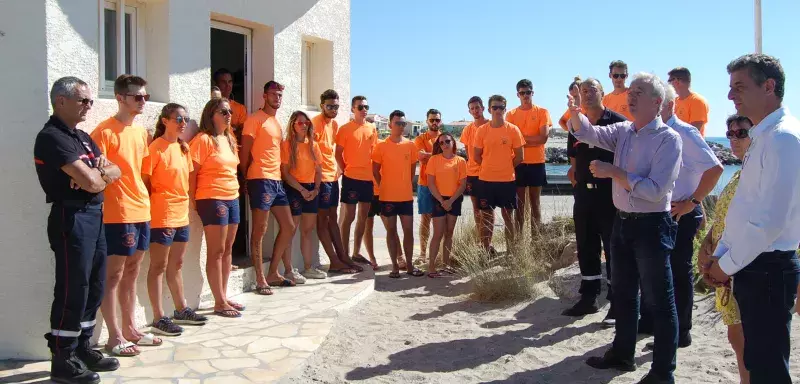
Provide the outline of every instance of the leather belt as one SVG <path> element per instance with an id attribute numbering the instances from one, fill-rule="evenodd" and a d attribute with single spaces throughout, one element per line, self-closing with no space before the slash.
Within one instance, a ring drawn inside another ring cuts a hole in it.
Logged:
<path id="1" fill-rule="evenodd" d="M 662 216 L 668 213 L 666 212 L 632 212 L 618 211 L 619 217 L 624 220 L 627 219 L 635 219 Z"/>

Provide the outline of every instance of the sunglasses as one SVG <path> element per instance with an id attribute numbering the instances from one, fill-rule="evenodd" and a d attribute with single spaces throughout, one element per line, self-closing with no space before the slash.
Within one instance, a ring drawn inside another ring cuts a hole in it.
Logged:
<path id="1" fill-rule="evenodd" d="M 94 100 L 92 99 L 87 98 L 77 99 L 78 102 L 85 106 L 93 106 Z"/>
<path id="2" fill-rule="evenodd" d="M 401 127 L 405 127 L 407 126 L 407 122 L 405 121 L 395 121 L 393 124 L 396 126 Z"/>
<path id="3" fill-rule="evenodd" d="M 227 116 L 232 115 L 232 110 L 228 109 L 221 109 L 217 112 L 224 116 Z"/>
<path id="4" fill-rule="evenodd" d="M 612 77 L 615 79 L 624 79 L 628 77 L 628 74 L 612 74 Z"/>
<path id="5" fill-rule="evenodd" d="M 448 139 L 444 139 L 446 140 L 441 140 L 439 141 L 440 145 L 450 145 L 452 144 L 452 140 Z"/>
<path id="6" fill-rule="evenodd" d="M 330 105 L 326 104 L 325 107 L 326 109 L 331 111 L 340 109 L 339 108 L 339 105 Z"/>
<path id="7" fill-rule="evenodd" d="M 493 111 L 504 110 L 506 109 L 506 106 L 504 105 L 494 105 L 490 107 Z"/>
<path id="8" fill-rule="evenodd" d="M 745 139 L 749 137 L 749 130 L 745 128 L 739 128 L 741 129 L 733 130 L 729 130 L 726 132 L 726 136 L 729 140 L 734 138 L 739 139 Z"/>
<path id="9" fill-rule="evenodd" d="M 188 115 L 187 117 L 181 116 L 177 116 L 175 119 L 175 121 L 179 124 L 187 123 L 188 124 L 190 119 L 189 119 Z"/>
<path id="10" fill-rule="evenodd" d="M 369 111 L 369 105 L 359 105 L 358 107 L 357 105 L 357 110 L 362 111 L 364 110 Z"/>
<path id="11" fill-rule="evenodd" d="M 140 102 L 144 101 L 146 102 L 150 100 L 150 96 L 149 94 L 141 95 L 125 94 L 125 96 L 128 96 L 133 97 L 136 102 Z"/>
<path id="12" fill-rule="evenodd" d="M 533 91 L 521 91 L 517 93 L 522 96 L 529 96 L 533 94 Z"/>
<path id="13" fill-rule="evenodd" d="M 298 125 L 302 126 L 307 127 L 311 125 L 311 122 L 309 121 L 296 121 L 296 125 Z"/>
<path id="14" fill-rule="evenodd" d="M 432 123 L 440 123 L 441 121 L 441 119 L 437 119 L 433 118 L 435 119 L 430 119 L 428 120 Z"/>

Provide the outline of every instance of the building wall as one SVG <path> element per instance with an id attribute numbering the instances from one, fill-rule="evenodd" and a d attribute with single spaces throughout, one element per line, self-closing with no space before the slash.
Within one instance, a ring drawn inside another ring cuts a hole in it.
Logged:
<path id="1" fill-rule="evenodd" d="M 3 131 L 18 140 L 0 141 L 0 150 L 10 159 L 0 167 L 0 177 L 6 182 L 1 192 L 0 247 L 8 250 L 0 260 L 0 306 L 8 310 L 1 311 L 0 358 L 47 358 L 48 354 L 42 335 L 49 331 L 49 316 L 54 278 L 54 259 L 45 235 L 46 219 L 49 210 L 37 181 L 31 153 L 35 136 L 51 112 L 48 97 L 50 85 L 61 76 L 78 76 L 87 82 L 95 94 L 96 104 L 80 128 L 90 132 L 101 121 L 116 112 L 116 102 L 107 95 L 98 96 L 99 75 L 99 2 L 95 0 L 28 0 L 0 2 L 0 79 L 16 90 L 13 103 L 0 103 Z M 295 0 L 291 2 L 252 0 L 162 0 L 137 4 L 144 26 L 140 39 L 146 48 L 143 68 L 139 72 L 149 80 L 148 91 L 154 97 L 136 121 L 151 130 L 163 104 L 171 101 L 186 105 L 192 117 L 198 118 L 208 98 L 210 85 L 209 42 L 211 18 L 252 29 L 251 111 L 262 105 L 261 90 L 265 82 L 274 78 L 287 86 L 279 119 L 285 124 L 291 111 L 300 107 L 301 43 L 304 36 L 330 41 L 332 46 L 333 86 L 344 100 L 349 100 L 350 75 L 349 48 L 350 19 L 349 0 Z M 198 218 L 193 214 L 191 228 L 192 238 L 184 265 L 184 275 L 188 304 L 195 306 L 208 291 L 205 281 L 205 247 Z M 146 255 L 138 285 L 137 325 L 144 326 L 151 318 L 145 278 L 150 259 Z M 165 284 L 165 310 L 171 313 L 171 304 Z M 340 116 L 341 124 L 347 121 L 347 116 Z M 295 250 L 295 262 L 302 259 Z"/>

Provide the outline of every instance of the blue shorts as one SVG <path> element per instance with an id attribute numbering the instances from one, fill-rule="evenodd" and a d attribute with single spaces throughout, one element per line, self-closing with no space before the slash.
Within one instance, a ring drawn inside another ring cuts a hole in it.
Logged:
<path id="1" fill-rule="evenodd" d="M 323 182 L 320 184 L 319 203 L 319 209 L 324 210 L 338 207 L 339 201 L 339 181 L 334 181 L 332 182 Z"/>
<path id="2" fill-rule="evenodd" d="M 547 185 L 545 163 L 533 164 L 523 164 L 518 164 L 515 168 L 516 182 L 517 187 L 542 187 Z"/>
<path id="3" fill-rule="evenodd" d="M 478 176 L 467 176 L 466 184 L 466 188 L 464 192 L 464 195 L 471 196 L 475 196 L 478 187 L 477 185 L 479 182 Z"/>
<path id="4" fill-rule="evenodd" d="M 372 218 L 381 214 L 381 204 L 377 195 L 376 194 L 370 204 L 370 209 L 368 213 L 368 218 Z"/>
<path id="5" fill-rule="evenodd" d="M 231 200 L 203 199 L 196 201 L 196 208 L 202 222 L 203 226 L 214 225 L 227 225 L 240 223 L 240 211 L 239 198 Z"/>
<path id="6" fill-rule="evenodd" d="M 397 202 L 390 202 L 380 201 L 380 215 L 384 217 L 403 216 L 413 216 L 413 201 Z"/>
<path id="7" fill-rule="evenodd" d="M 166 246 L 171 246 L 173 242 L 189 242 L 189 225 L 176 228 L 151 228 L 150 233 L 150 243 L 157 243 Z"/>
<path id="8" fill-rule="evenodd" d="M 517 209 L 516 183 L 514 181 L 506 182 L 492 182 L 483 180 L 479 182 L 478 195 L 478 201 L 479 209 L 484 210 L 492 210 L 497 207 L 508 209 Z"/>
<path id="9" fill-rule="evenodd" d="M 450 211 L 446 211 L 439 201 L 434 199 L 435 206 L 434 211 L 432 214 L 432 217 L 443 217 L 446 215 L 456 216 L 460 216 L 461 214 L 463 200 L 463 196 L 461 196 L 452 203 Z M 450 198 L 443 195 L 443 199 Z"/>
<path id="10" fill-rule="evenodd" d="M 371 203 L 373 196 L 373 182 L 370 180 L 358 180 L 343 176 L 342 180 L 341 203 L 350 204 L 356 204 L 360 202 L 365 203 Z"/>
<path id="11" fill-rule="evenodd" d="M 105 224 L 105 233 L 108 251 L 108 255 L 125 256 L 131 256 L 137 251 L 146 251 L 149 249 L 150 237 L 150 221 L 138 223 L 123 223 Z"/>
<path id="12" fill-rule="evenodd" d="M 252 179 L 247 181 L 247 186 L 250 208 L 268 211 L 273 206 L 288 206 L 289 204 L 283 184 L 281 180 L 261 179 Z"/>
<path id="13" fill-rule="evenodd" d="M 292 216 L 299 216 L 302 214 L 317 214 L 319 209 L 319 195 L 310 201 L 304 199 L 301 193 L 285 183 L 285 189 L 289 204 Z M 310 191 L 314 189 L 314 183 L 300 183 L 303 187 Z"/>
<path id="14" fill-rule="evenodd" d="M 434 207 L 434 199 L 431 193 L 429 187 L 425 186 L 418 185 L 417 192 L 417 200 L 418 210 L 419 214 L 423 215 L 428 214 L 432 214 Z"/>

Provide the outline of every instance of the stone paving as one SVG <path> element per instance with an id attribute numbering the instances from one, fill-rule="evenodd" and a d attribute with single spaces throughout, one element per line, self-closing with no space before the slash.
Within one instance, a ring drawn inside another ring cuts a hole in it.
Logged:
<path id="1" fill-rule="evenodd" d="M 158 347 L 139 347 L 143 351 L 138 357 L 120 358 L 121 367 L 118 371 L 101 374 L 102 383 L 149 383 L 207 384 L 268 383 L 273 382 L 300 365 L 318 348 L 330 331 L 340 311 L 349 308 L 370 294 L 374 288 L 373 272 L 369 269 L 354 275 L 334 275 L 324 280 L 308 280 L 307 284 L 289 288 L 273 288 L 273 296 L 260 296 L 249 292 L 234 298 L 247 306 L 242 317 L 233 319 L 210 315 L 210 322 L 202 327 L 185 326 L 186 332 L 179 337 L 162 337 L 165 343 Z M 0 383 L 49 383 L 49 361 L 36 362 L 0 361 Z M 211 309 L 198 311 L 204 314 L 211 313 Z"/>

